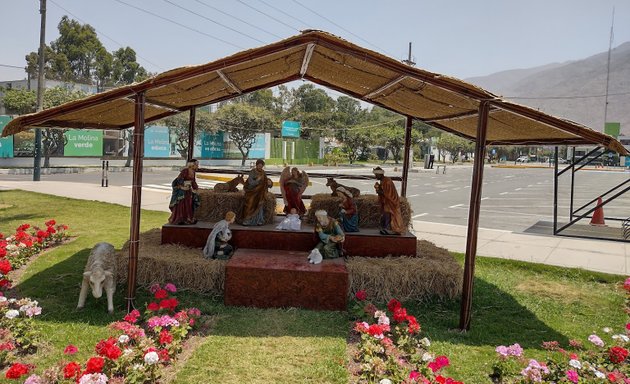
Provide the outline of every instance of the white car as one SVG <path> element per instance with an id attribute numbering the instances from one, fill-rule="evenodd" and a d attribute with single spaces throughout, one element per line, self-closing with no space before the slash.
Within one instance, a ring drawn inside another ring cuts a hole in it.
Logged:
<path id="1" fill-rule="evenodd" d="M 529 157 L 527 156 L 521 156 L 519 157 L 515 160 L 516 162 L 527 163 L 529 162 Z"/>

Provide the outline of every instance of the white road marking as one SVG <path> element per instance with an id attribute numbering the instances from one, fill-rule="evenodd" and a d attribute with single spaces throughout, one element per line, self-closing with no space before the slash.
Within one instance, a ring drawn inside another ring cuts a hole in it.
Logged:
<path id="1" fill-rule="evenodd" d="M 412 216 L 412 218 L 422 217 L 423 216 L 428 215 L 428 213 L 423 213 L 416 215 Z"/>
<path id="2" fill-rule="evenodd" d="M 460 188 L 461 187 L 459 187 L 453 188 L 453 191 L 459 190 Z"/>
<path id="3" fill-rule="evenodd" d="M 489 197 L 485 197 L 481 198 L 482 201 L 485 200 L 489 199 Z"/>
<path id="4" fill-rule="evenodd" d="M 430 194 L 434 194 L 434 192 L 426 192 L 425 194 L 429 195 Z"/>
<path id="5" fill-rule="evenodd" d="M 407 198 L 416 197 L 420 195 L 418 194 L 415 194 L 407 196 Z"/>
<path id="6" fill-rule="evenodd" d="M 458 204 L 454 205 L 448 207 L 450 208 L 455 208 L 465 205 L 463 204 Z"/>
<path id="7" fill-rule="evenodd" d="M 470 188 L 470 186 L 465 186 L 462 188 L 467 189 L 465 188 Z"/>
<path id="8" fill-rule="evenodd" d="M 505 195 L 509 193 L 510 192 L 504 192 L 500 193 L 500 195 Z"/>
<path id="9" fill-rule="evenodd" d="M 513 191 L 519 191 L 523 188 L 517 188 Z"/>
<path id="10" fill-rule="evenodd" d="M 442 190 L 439 192 L 448 192 L 448 189 L 444 189 L 446 190 Z"/>

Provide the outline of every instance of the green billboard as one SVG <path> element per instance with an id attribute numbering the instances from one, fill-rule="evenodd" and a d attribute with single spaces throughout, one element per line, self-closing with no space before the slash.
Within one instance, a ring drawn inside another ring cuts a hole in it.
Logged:
<path id="1" fill-rule="evenodd" d="M 64 147 L 64 156 L 102 156 L 103 150 L 103 132 L 100 130 L 69 130 L 63 133 L 67 140 L 67 141 Z"/>
<path id="2" fill-rule="evenodd" d="M 10 137 L 0 138 L 0 158 L 6 158 L 13 157 L 14 153 L 13 142 L 13 136 L 8 136 Z M 0 132 L 2 132 L 5 126 L 12 118 L 8 116 L 2 115 L 0 118 Z"/>
<path id="3" fill-rule="evenodd" d="M 614 137 L 614 138 L 618 138 L 618 137 L 620 133 L 620 123 L 618 122 L 606 122 L 605 125 L 604 133 Z"/>

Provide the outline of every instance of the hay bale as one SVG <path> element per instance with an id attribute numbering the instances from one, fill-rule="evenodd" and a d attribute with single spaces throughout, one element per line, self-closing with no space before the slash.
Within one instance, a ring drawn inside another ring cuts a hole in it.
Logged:
<path id="1" fill-rule="evenodd" d="M 353 297 L 358 290 L 365 290 L 372 301 L 379 302 L 385 302 L 393 298 L 403 301 L 422 301 L 432 297 L 437 297 L 443 299 L 453 299 L 461 294 L 463 272 L 460 266 L 450 254 L 446 259 L 440 251 L 427 258 L 419 254 L 414 257 L 393 257 L 379 258 L 357 257 L 349 258 L 346 264 L 349 274 L 349 297 Z"/>
<path id="2" fill-rule="evenodd" d="M 242 223 L 242 210 L 244 203 L 244 194 L 242 191 L 238 192 L 232 192 L 216 193 L 212 190 L 206 189 L 200 190 L 199 194 L 201 205 L 195 212 L 195 218 L 200 221 L 217 222 L 224 219 L 227 212 L 232 211 L 236 213 L 236 221 Z M 265 199 L 265 204 L 264 208 L 266 224 L 273 224 L 275 215 L 276 203 L 276 199 L 274 194 L 268 192 Z"/>
<path id="3" fill-rule="evenodd" d="M 168 244 L 160 245 L 161 239 L 160 229 L 154 229 L 140 235 L 140 243 L 137 267 L 137 285 L 147 288 L 156 283 L 172 282 L 181 289 L 218 296 L 223 294 L 225 275 L 225 265 L 228 261 L 218 260 L 208 260 L 202 257 L 202 249 L 185 247 L 180 245 Z M 127 270 L 129 242 L 127 242 L 117 254 L 118 270 L 118 282 L 123 283 L 127 281 Z"/>
<path id="4" fill-rule="evenodd" d="M 380 207 L 377 195 L 362 195 L 354 199 L 356 203 L 359 216 L 359 228 L 378 228 L 380 224 Z M 341 198 L 327 194 L 316 194 L 312 196 L 310 208 L 307 214 L 307 221 L 312 224 L 315 223 L 315 211 L 321 209 L 326 210 L 331 217 L 338 217 L 340 208 Z M 401 212 L 404 226 L 408 228 L 410 224 L 412 211 L 408 201 L 405 197 L 400 197 L 401 207 Z"/>

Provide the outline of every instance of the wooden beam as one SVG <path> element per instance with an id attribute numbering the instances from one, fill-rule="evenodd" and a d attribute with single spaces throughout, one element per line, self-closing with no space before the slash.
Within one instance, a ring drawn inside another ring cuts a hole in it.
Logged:
<path id="1" fill-rule="evenodd" d="M 187 162 L 193 158 L 195 139 L 194 141 L 195 133 L 196 108 L 191 108 L 189 116 L 188 139 L 187 158 Z"/>
<path id="2" fill-rule="evenodd" d="M 300 72 L 300 76 L 304 76 L 304 75 L 307 71 L 315 46 L 316 45 L 314 43 L 310 43 L 310 44 L 308 44 L 306 49 L 304 58 L 301 67 Z"/>
<path id="3" fill-rule="evenodd" d="M 475 262 L 477 247 L 478 230 L 482 192 L 484 163 L 486 151 L 486 137 L 488 121 L 489 102 L 484 100 L 480 102 L 479 109 L 479 114 L 477 130 L 477 139 L 475 145 L 475 152 L 469 209 L 464 273 L 459 326 L 461 330 L 470 330 L 471 315 Z"/>
<path id="4" fill-rule="evenodd" d="M 144 132 L 145 94 L 142 92 L 136 96 L 135 107 L 135 124 L 133 136 L 133 178 L 132 193 L 131 212 L 130 233 L 127 284 L 127 312 L 131 312 L 135 308 L 134 303 L 136 292 L 137 267 L 139 248 L 139 236 L 141 205 L 142 179 L 144 143 Z"/>
<path id="5" fill-rule="evenodd" d="M 221 70 L 217 70 L 216 72 L 227 85 L 234 91 L 239 95 L 243 93 L 243 91 L 239 88 L 229 79 L 227 75 L 224 74 Z"/>
<path id="6" fill-rule="evenodd" d="M 148 104 L 159 107 L 181 112 L 180 108 L 176 106 L 166 103 L 150 98 L 145 98 L 145 102 Z"/>
<path id="7" fill-rule="evenodd" d="M 409 159 L 411 143 L 411 132 L 413 120 L 411 116 L 406 116 L 406 119 L 404 155 L 402 174 L 401 195 L 402 196 L 406 197 L 408 181 L 408 176 L 410 164 L 410 159 Z"/>
<path id="8" fill-rule="evenodd" d="M 385 90 L 395 85 L 406 78 L 406 76 L 401 76 L 387 83 L 375 90 L 361 97 L 364 99 L 368 100 L 373 98 L 381 93 Z"/>

